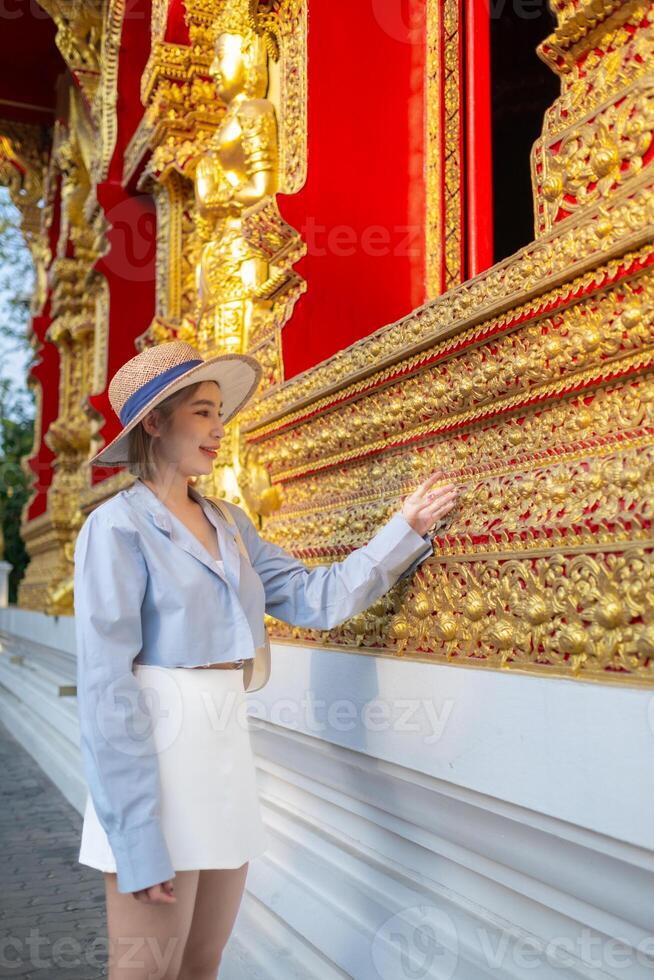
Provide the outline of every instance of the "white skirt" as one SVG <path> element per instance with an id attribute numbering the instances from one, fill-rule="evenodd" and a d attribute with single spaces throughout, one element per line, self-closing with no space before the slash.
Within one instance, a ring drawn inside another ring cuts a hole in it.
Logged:
<path id="1" fill-rule="evenodd" d="M 198 669 L 134 664 L 134 674 L 150 702 L 157 705 L 157 717 L 152 732 L 160 773 L 160 821 L 174 870 L 238 867 L 262 854 L 270 844 L 262 819 L 256 781 L 256 774 L 246 710 L 247 704 L 242 669 Z M 106 834 L 100 823 L 91 798 L 87 795 L 78 862 L 106 872 L 116 872 L 115 860 Z"/>

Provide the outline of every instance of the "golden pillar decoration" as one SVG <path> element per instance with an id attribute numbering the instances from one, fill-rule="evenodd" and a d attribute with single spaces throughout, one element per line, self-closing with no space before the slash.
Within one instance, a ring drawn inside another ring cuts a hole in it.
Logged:
<path id="1" fill-rule="evenodd" d="M 273 197 L 279 186 L 279 141 L 276 106 L 267 96 L 269 89 L 269 58 L 279 58 L 279 46 L 271 27 L 274 21 L 258 19 L 257 2 L 242 0 L 225 5 L 214 21 L 214 56 L 209 70 L 218 97 L 226 107 L 222 120 L 193 168 L 197 227 L 202 245 L 196 271 L 197 304 L 194 316 L 200 349 L 240 352 L 253 350 L 255 338 L 271 332 L 274 301 L 299 283 L 288 258 L 300 255 L 299 236 L 282 222 Z M 238 424 L 232 425 L 229 435 L 231 465 L 219 460 L 213 486 L 217 492 L 239 500 L 247 487 L 249 506 L 271 506 L 277 498 L 266 485 L 261 492 L 253 490 L 266 473 L 255 458 L 248 460 L 250 475 L 243 478 Z M 266 247 L 272 239 L 265 225 L 272 223 L 281 240 L 272 251 Z M 268 495 L 263 504 L 262 492 Z"/>
<path id="2" fill-rule="evenodd" d="M 281 330 L 306 285 L 292 269 L 307 249 L 295 230 L 284 222 L 276 206 L 275 193 L 293 193 L 301 187 L 306 177 L 306 5 L 304 0 L 284 0 L 273 13 L 246 2 L 215 4 L 200 0 L 187 0 L 183 9 L 191 45 L 167 41 L 167 5 L 153 6 L 151 54 L 141 83 L 145 115 L 126 152 L 124 180 L 131 179 L 147 151 L 149 155 L 137 185 L 153 195 L 157 210 L 157 315 L 136 347 L 178 337 L 194 344 L 205 355 L 217 350 L 245 350 L 257 357 L 265 371 L 258 397 L 282 381 Z M 237 424 L 230 426 L 211 482 L 205 489 L 225 494 L 258 512 L 268 511 L 278 502 L 278 491 L 268 492 L 265 474 L 252 452 L 245 458 Z M 225 87 L 224 74 L 229 72 L 230 81 Z"/>
<path id="3" fill-rule="evenodd" d="M 44 441 L 55 455 L 54 474 L 48 492 L 48 514 L 27 524 L 22 532 L 31 558 L 19 591 L 19 605 L 56 614 L 70 614 L 72 610 L 72 551 L 77 532 L 83 520 L 80 503 L 88 479 L 84 465 L 90 446 L 89 421 L 83 409 L 84 395 L 93 390 L 97 299 L 99 286 L 93 266 L 98 257 L 98 242 L 95 229 L 87 223 L 86 208 L 93 196 L 90 172 L 92 141 L 83 142 L 87 129 L 80 121 L 85 111 L 79 91 L 72 84 L 67 91 L 68 101 L 66 122 L 58 121 L 55 127 L 47 181 L 48 188 L 61 181 L 60 230 L 55 252 L 48 270 L 52 320 L 45 337 L 58 348 L 60 361 L 58 416 L 44 435 Z"/>
<path id="4" fill-rule="evenodd" d="M 198 220 L 205 241 L 197 267 L 198 310 L 197 315 L 199 338 L 203 344 L 232 352 L 246 351 L 258 295 L 269 277 L 268 263 L 246 239 L 242 222 L 242 211 L 272 195 L 277 185 L 277 129 L 275 107 L 264 96 L 268 88 L 267 51 L 263 40 L 255 33 L 241 35 L 221 28 L 215 46 L 215 54 L 210 70 L 218 95 L 227 104 L 227 111 L 195 169 L 195 186 Z"/>

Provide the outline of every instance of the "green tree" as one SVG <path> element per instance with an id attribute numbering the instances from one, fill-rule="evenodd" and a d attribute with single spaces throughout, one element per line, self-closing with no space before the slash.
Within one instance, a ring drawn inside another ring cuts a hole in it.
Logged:
<path id="1" fill-rule="evenodd" d="M 31 493 L 27 476 L 21 464 L 24 457 L 30 453 L 33 443 L 34 427 L 33 420 L 25 417 L 21 405 L 12 401 L 10 384 L 3 378 L 0 382 L 0 430 L 2 443 L 0 449 L 0 524 L 4 541 L 4 559 L 13 566 L 9 576 L 9 603 L 16 603 L 19 585 L 30 559 L 19 531 L 23 510 Z"/>
<path id="2" fill-rule="evenodd" d="M 6 188 L 0 188 L 0 526 L 4 540 L 4 557 L 13 567 L 9 577 L 9 603 L 16 603 L 18 587 L 29 560 L 20 532 L 22 511 L 31 493 L 30 480 L 22 465 L 24 458 L 30 454 L 33 445 L 35 408 L 32 390 L 27 384 L 27 376 L 34 356 L 29 340 L 30 306 L 34 277 L 31 256 L 20 229 L 21 214 L 13 205 Z"/>

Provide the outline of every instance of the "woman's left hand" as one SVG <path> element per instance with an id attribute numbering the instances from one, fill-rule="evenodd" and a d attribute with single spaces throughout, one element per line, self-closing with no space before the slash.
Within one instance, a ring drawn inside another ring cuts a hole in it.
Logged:
<path id="1" fill-rule="evenodd" d="M 438 469 L 419 485 L 416 490 L 405 498 L 402 505 L 402 512 L 412 528 L 422 536 L 437 521 L 450 511 L 458 499 L 459 491 L 455 484 L 446 484 L 436 490 L 430 490 L 434 483 L 443 478 L 444 473 L 443 469 Z"/>

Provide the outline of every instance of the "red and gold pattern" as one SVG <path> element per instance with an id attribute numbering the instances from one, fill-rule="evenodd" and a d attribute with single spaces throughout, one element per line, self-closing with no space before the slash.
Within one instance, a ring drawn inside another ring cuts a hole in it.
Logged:
<path id="1" fill-rule="evenodd" d="M 40 400 L 33 456 L 26 462 L 38 476 L 22 529 L 33 557 L 19 595 L 22 606 L 71 613 L 71 547 L 86 512 L 130 481 L 125 473 L 90 474 L 84 460 L 116 432 L 106 396 L 107 379 L 137 348 L 181 336 L 205 351 L 211 340 L 194 320 L 199 259 L 220 231 L 220 207 L 203 214 L 193 188 L 199 170 L 225 188 L 225 172 L 210 162 L 231 107 L 220 98 L 210 72 L 217 35 L 232 31 L 246 53 L 253 36 L 264 39 L 269 82 L 258 108 L 276 125 L 260 132 L 241 182 L 266 168 L 270 188 L 232 225 L 233 236 L 262 273 L 252 290 L 221 295 L 219 269 L 212 280 L 231 344 L 253 351 L 266 370 L 259 396 L 231 428 L 207 490 L 226 494 L 262 518 L 262 533 L 311 565 L 338 560 L 366 541 L 422 478 L 438 466 L 466 490 L 435 536 L 433 557 L 361 615 L 326 633 L 270 622 L 275 640 L 463 666 L 555 675 L 607 683 L 654 685 L 654 539 L 651 524 L 654 472 L 654 6 L 650 0 L 551 0 L 558 24 L 538 53 L 561 78 L 561 94 L 547 112 L 530 160 L 536 217 L 533 243 L 487 269 L 488 248 L 478 230 L 489 218 L 487 173 L 470 171 L 464 136 L 488 140 L 486 108 L 465 105 L 461 92 L 483 91 L 466 45 L 488 43 L 476 6 L 455 0 L 407 6 L 413 48 L 396 47 L 398 24 L 375 22 L 368 7 L 312 5 L 306 0 L 158 0 L 148 5 L 110 0 L 100 30 L 83 5 L 47 0 L 63 62 L 77 83 L 60 107 L 48 157 L 40 159 L 33 126 L 13 122 L 0 127 L 0 174 L 23 194 L 25 227 L 38 271 L 32 331 L 41 358 L 31 374 Z M 309 231 L 312 218 L 361 232 L 378 213 L 382 222 L 418 227 L 420 247 L 413 256 L 374 266 L 360 247 L 347 263 L 319 257 Z M 381 171 L 377 157 L 387 144 L 401 166 Z M 41 226 L 34 228 L 34 188 L 44 198 Z M 374 28 L 382 31 L 376 46 L 361 40 Z M 404 120 L 381 131 L 380 119 Z"/>

